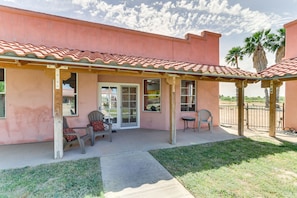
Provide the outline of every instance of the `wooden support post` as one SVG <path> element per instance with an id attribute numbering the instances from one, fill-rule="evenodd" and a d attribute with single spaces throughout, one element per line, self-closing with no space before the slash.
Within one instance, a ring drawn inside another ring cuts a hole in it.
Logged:
<path id="1" fill-rule="evenodd" d="M 70 72 L 64 72 L 60 70 L 65 69 L 67 69 L 67 67 L 48 66 L 48 68 L 53 69 L 54 69 L 54 98 L 53 96 L 54 102 L 54 152 L 54 159 L 59 159 L 63 158 L 63 111 L 62 104 L 63 100 L 62 89 L 63 80 L 70 78 L 71 74 Z"/>
<path id="2" fill-rule="evenodd" d="M 237 98 L 238 112 L 238 134 L 239 136 L 243 136 L 244 134 L 244 89 L 247 85 L 247 82 L 245 81 L 237 81 L 236 84 L 236 86 L 238 94 Z"/>
<path id="3" fill-rule="evenodd" d="M 166 80 L 167 82 L 170 86 L 170 138 L 169 143 L 175 145 L 176 143 L 176 75 L 170 75 Z"/>
<path id="4" fill-rule="evenodd" d="M 261 87 L 264 88 L 270 88 L 270 94 L 269 111 L 270 111 L 269 116 L 269 136 L 274 137 L 275 137 L 276 129 L 276 88 L 281 86 L 282 85 L 282 81 L 276 80 L 263 80 L 261 83 Z"/>
<path id="5" fill-rule="evenodd" d="M 273 81 L 270 81 L 270 101 L 269 106 L 270 110 L 269 119 L 269 136 L 274 137 L 275 137 L 276 129 L 276 87 Z"/>
<path id="6" fill-rule="evenodd" d="M 274 137 L 275 137 L 276 133 L 276 100 L 277 100 L 276 96 L 276 92 L 277 88 L 281 86 L 282 84 L 282 82 L 280 81 L 270 81 L 270 99 L 269 108 L 270 112 L 269 117 L 269 136 Z"/>
<path id="7" fill-rule="evenodd" d="M 54 158 L 57 159 L 61 159 L 63 156 L 63 132 L 62 134 L 63 126 L 63 121 L 62 102 L 63 98 L 62 93 L 62 82 L 61 84 L 62 79 L 60 73 L 60 69 L 58 68 L 56 69 L 55 70 L 55 74 L 54 93 Z"/>

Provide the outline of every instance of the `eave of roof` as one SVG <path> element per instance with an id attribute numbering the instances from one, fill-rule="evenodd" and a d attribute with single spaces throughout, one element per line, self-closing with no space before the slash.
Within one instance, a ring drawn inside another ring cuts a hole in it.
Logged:
<path id="1" fill-rule="evenodd" d="M 293 57 L 295 58 L 286 59 L 281 61 L 281 62 L 271 66 L 259 73 L 263 76 L 263 79 L 267 80 L 271 80 L 276 79 L 285 81 L 289 80 L 293 80 L 297 78 L 297 57 Z"/>
<path id="2" fill-rule="evenodd" d="M 145 57 L 140 57 L 123 55 L 79 50 L 75 49 L 59 48 L 55 47 L 39 46 L 31 44 L 23 44 L 16 42 L 12 42 L 0 41 L 0 59 L 20 60 L 32 62 L 37 62 L 47 64 L 58 64 L 62 65 L 86 67 L 101 68 L 108 68 L 139 71 L 146 71 L 166 73 L 213 77 L 229 79 L 234 79 L 258 81 L 262 78 L 261 74 L 245 71 L 239 69 L 223 66 L 193 63 L 188 62 L 167 60 Z"/>

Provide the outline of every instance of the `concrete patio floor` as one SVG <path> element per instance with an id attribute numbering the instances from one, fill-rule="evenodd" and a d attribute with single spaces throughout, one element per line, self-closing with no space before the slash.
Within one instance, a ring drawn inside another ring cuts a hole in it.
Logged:
<path id="1" fill-rule="evenodd" d="M 178 147 L 233 139 L 240 138 L 237 134 L 237 130 L 233 128 L 214 127 L 213 133 L 204 129 L 194 132 L 192 128 L 185 131 L 177 131 L 177 143 L 174 145 L 169 144 L 169 131 L 163 131 L 143 129 L 138 129 L 120 130 L 113 134 L 113 141 L 109 142 L 107 137 L 97 140 L 94 146 L 86 145 L 86 154 L 81 154 L 79 146 L 70 149 L 65 151 L 63 159 L 57 160 L 53 159 L 53 142 L 12 145 L 0 145 L 0 169 L 6 169 L 19 168 L 29 166 L 34 166 L 42 164 L 59 162 L 69 160 L 75 160 L 94 157 L 100 157 L 101 169 L 104 190 L 106 198 L 123 197 L 150 197 L 177 198 L 182 197 L 189 198 L 193 197 L 163 166 L 148 153 L 149 150 Z M 294 142 L 297 143 L 297 137 L 292 136 L 282 133 L 278 133 L 277 139 Z M 245 130 L 245 136 L 268 136 L 268 132 L 264 132 Z"/>
<path id="2" fill-rule="evenodd" d="M 0 145 L 0 170 L 3 169 L 19 168 L 27 166 L 34 166 L 42 164 L 71 160 L 83 159 L 93 157 L 99 157 L 137 151 L 147 151 L 156 149 L 169 148 L 213 142 L 239 138 L 236 128 L 215 127 L 212 133 L 206 129 L 202 129 L 198 132 L 188 128 L 184 133 L 181 129 L 177 131 L 176 145 L 169 144 L 169 131 L 164 131 L 145 129 L 135 129 L 119 130 L 115 133 L 113 133 L 113 141 L 109 142 L 107 138 L 97 140 L 94 146 L 90 146 L 90 142 L 86 144 L 86 154 L 81 154 L 79 146 L 74 147 L 64 151 L 63 159 L 53 159 L 54 154 L 53 150 L 54 146 L 53 142 L 47 142 L 11 145 Z M 277 133 L 277 138 L 287 141 L 289 141 L 297 143 L 297 136 L 293 136 L 282 133 Z M 268 136 L 268 132 L 245 130 L 244 136 Z"/>
<path id="3" fill-rule="evenodd" d="M 177 131 L 177 143 L 173 145 L 169 143 L 169 131 L 165 131 L 145 129 L 135 129 L 119 130 L 115 133 L 112 134 L 112 142 L 109 142 L 107 137 L 96 141 L 94 146 L 90 146 L 90 143 L 86 142 L 86 154 L 82 154 L 81 155 L 79 145 L 64 151 L 63 159 L 53 159 L 54 154 L 53 150 L 54 146 L 53 142 L 31 143 L 27 144 L 5 145 L 0 145 L 0 157 L 1 161 L 0 165 L 0 169 L 4 169 L 19 168 L 27 166 L 35 166 L 41 164 L 51 163 L 70 160 L 74 160 L 95 157 L 101 157 L 109 155 L 115 155 L 126 152 L 145 151 L 164 148 L 171 148 L 179 146 L 183 146 L 199 144 L 210 142 L 227 140 L 230 139 L 239 138 L 236 130 L 232 129 L 218 127 L 214 127 L 213 133 L 201 128 L 200 132 L 194 132 L 193 129 L 187 129 L 184 133 L 181 129 Z"/>

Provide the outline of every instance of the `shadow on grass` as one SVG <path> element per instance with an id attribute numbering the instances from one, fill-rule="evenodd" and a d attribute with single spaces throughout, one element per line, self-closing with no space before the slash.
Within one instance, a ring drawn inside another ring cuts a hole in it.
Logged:
<path id="1" fill-rule="evenodd" d="M 249 162 L 250 160 L 259 158 L 280 153 L 291 151 L 297 151 L 297 145 L 295 144 L 279 140 L 278 139 L 279 144 L 271 140 L 270 143 L 266 138 L 255 140 L 248 138 L 242 138 L 238 139 L 219 142 L 202 144 L 199 145 L 180 147 L 168 149 L 155 150 L 149 151 L 153 156 L 175 176 L 182 176 L 190 172 L 199 172 L 213 169 L 217 169 L 221 167 L 226 166 L 237 164 L 244 162 Z"/>

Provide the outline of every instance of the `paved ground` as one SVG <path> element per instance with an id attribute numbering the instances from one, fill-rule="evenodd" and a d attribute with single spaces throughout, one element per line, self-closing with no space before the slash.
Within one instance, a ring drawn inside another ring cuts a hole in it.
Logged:
<path id="1" fill-rule="evenodd" d="M 170 175 L 168 171 L 155 160 L 147 151 L 154 149 L 171 148 L 178 146 L 184 146 L 238 138 L 236 130 L 216 127 L 212 133 L 208 131 L 192 132 L 194 131 L 189 129 L 185 132 L 177 131 L 177 141 L 176 145 L 169 144 L 169 131 L 156 131 L 141 129 L 119 131 L 113 134 L 113 142 L 107 141 L 107 138 L 97 141 L 94 147 L 87 145 L 86 150 L 87 154 L 80 154 L 79 147 L 66 151 L 65 150 L 63 159 L 57 160 L 53 160 L 53 142 L 0 146 L 0 169 L 16 168 L 28 166 L 34 166 L 46 163 L 51 163 L 68 160 L 73 160 L 94 157 L 100 157 L 102 176 L 105 194 L 106 198 L 123 197 L 139 197 L 144 198 L 155 197 L 170 198 L 193 197 L 179 182 Z M 297 142 L 297 138 L 282 133 L 276 137 L 282 140 Z M 246 136 L 260 135 L 267 136 L 267 132 L 258 132 L 249 131 L 245 132 Z"/>
<path id="2" fill-rule="evenodd" d="M 120 155 L 105 156 L 101 158 L 102 178 L 104 182 L 105 198 L 124 197 L 151 197 L 174 198 L 189 198 L 194 197 L 174 178 L 173 178 L 167 170 L 147 152 L 141 151 L 137 151 L 133 152 L 127 152 Z"/>

